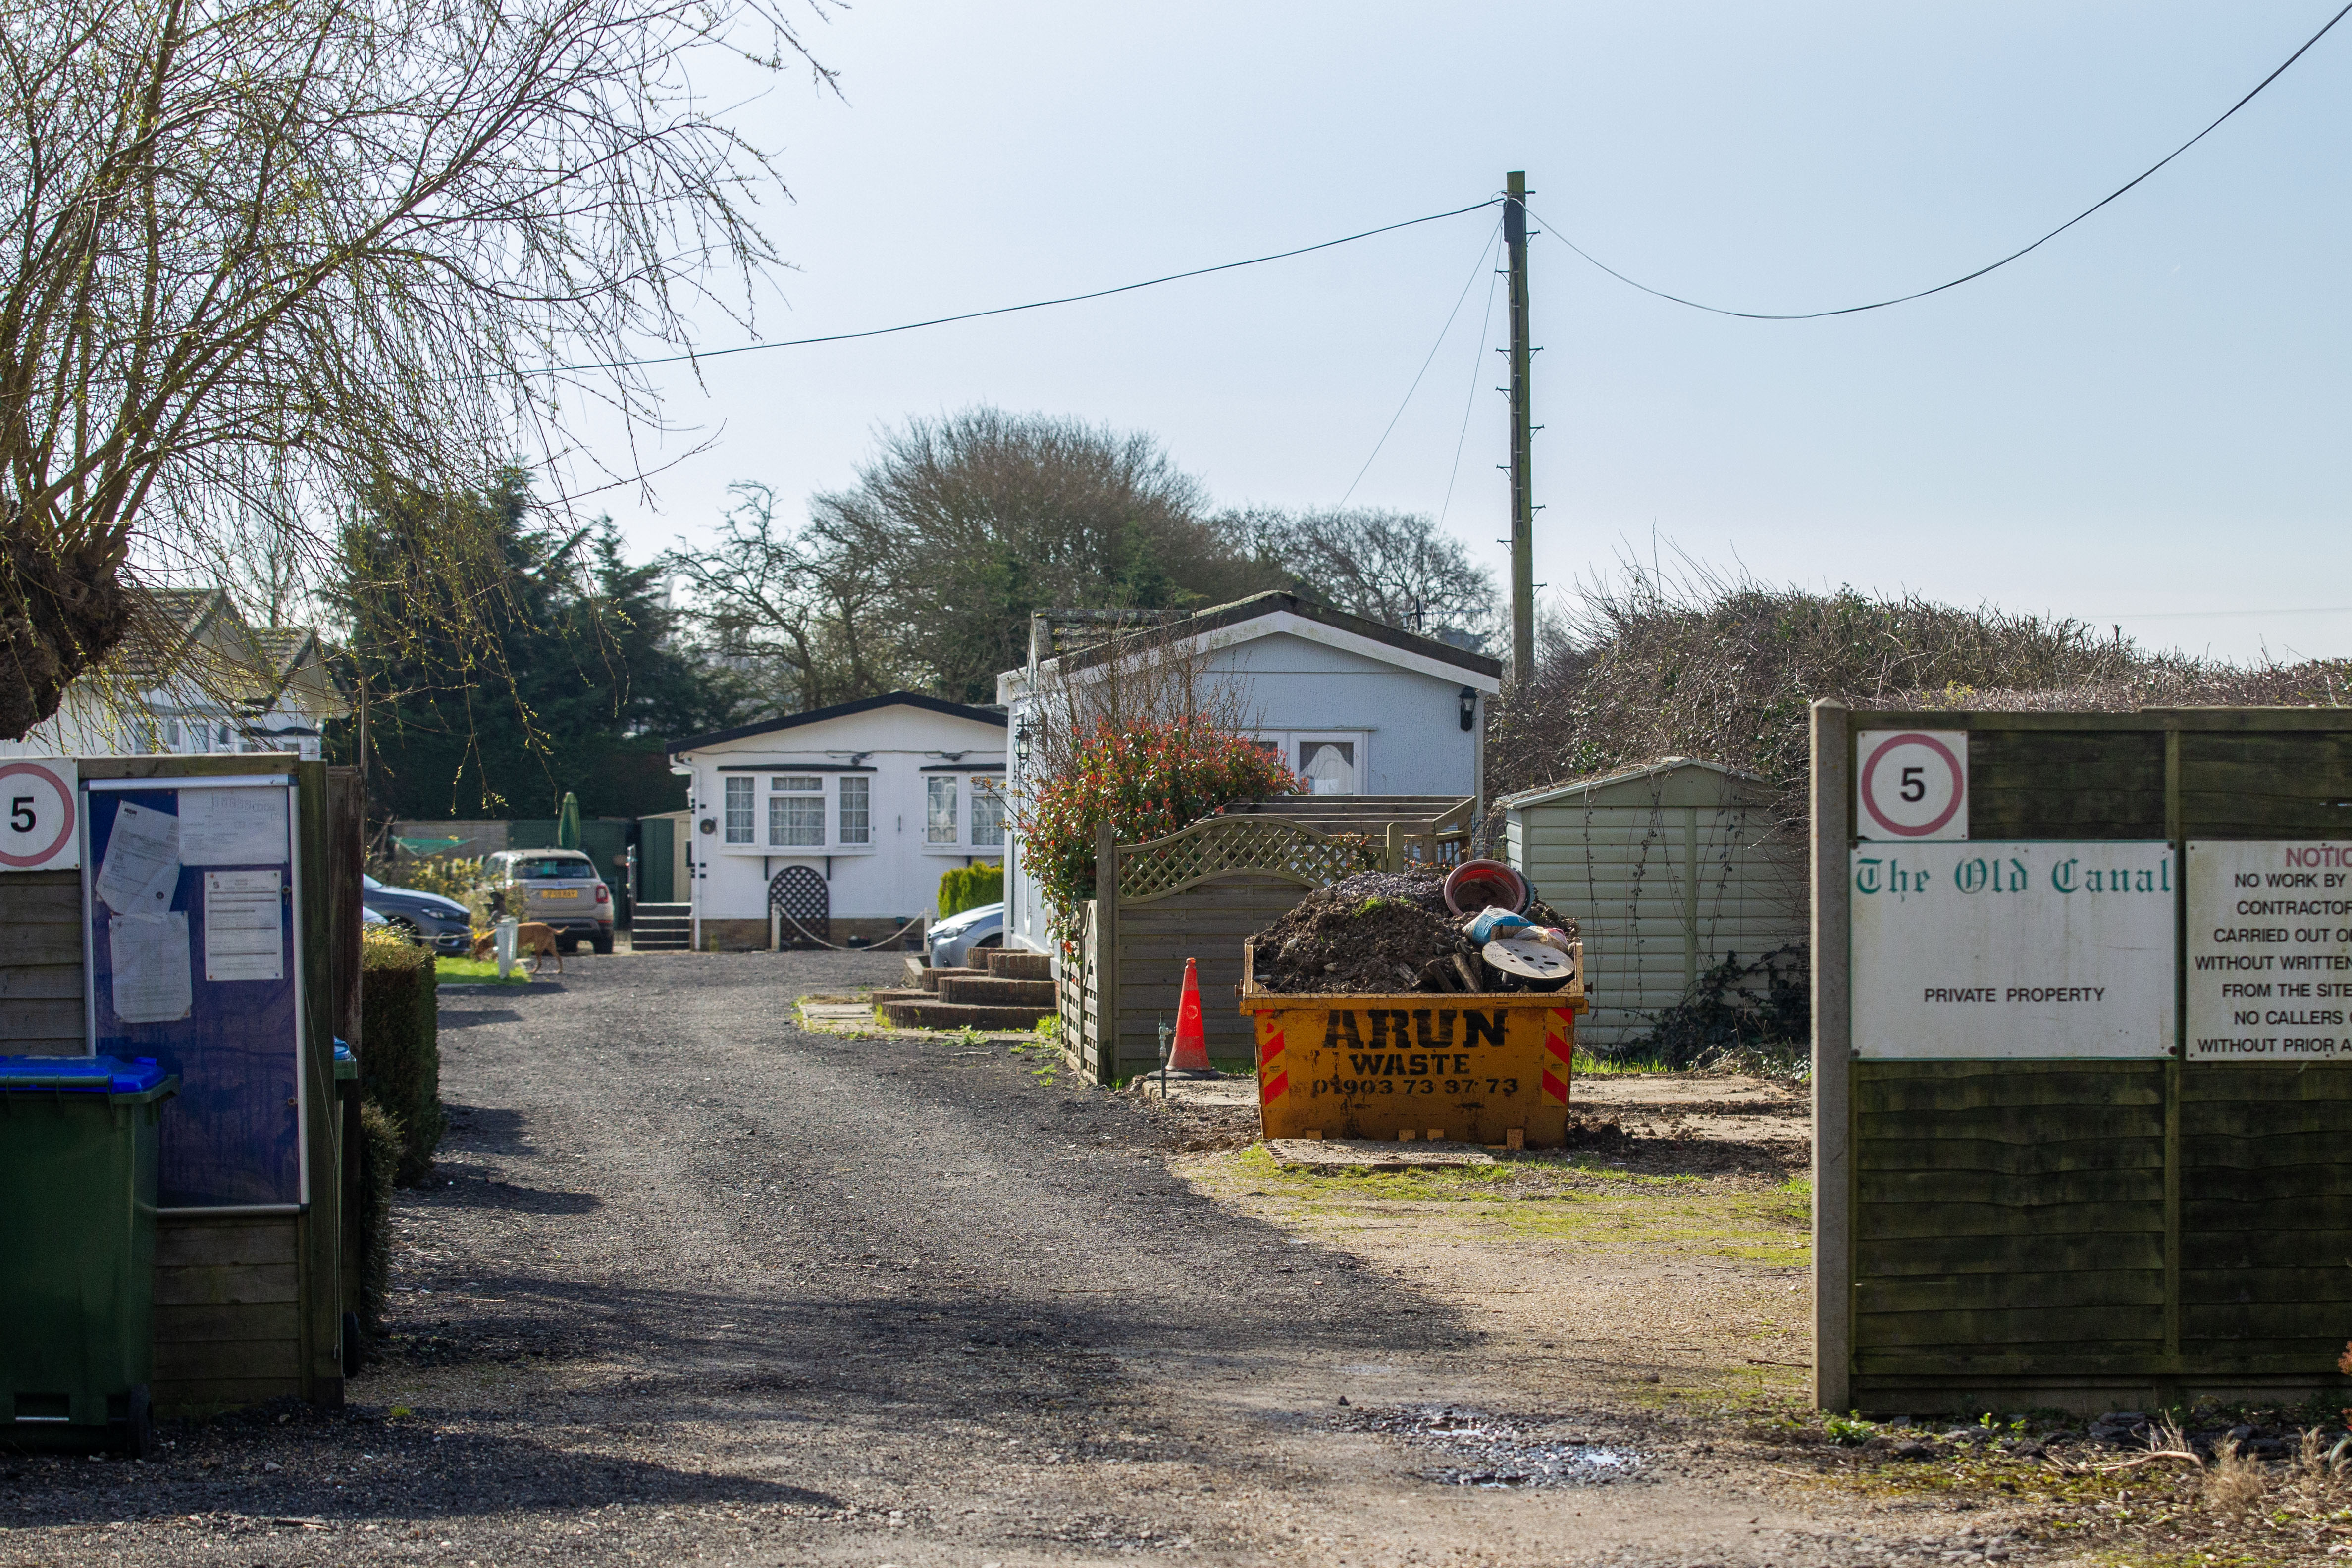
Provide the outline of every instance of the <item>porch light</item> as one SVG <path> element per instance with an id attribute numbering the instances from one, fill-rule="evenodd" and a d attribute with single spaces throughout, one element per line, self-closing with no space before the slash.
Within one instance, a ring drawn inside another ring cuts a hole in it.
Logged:
<path id="1" fill-rule="evenodd" d="M 1472 730 L 1475 721 L 1477 694 L 1475 689 L 1465 686 L 1461 689 L 1459 696 L 1460 712 L 1460 729 L 1465 731 Z"/>

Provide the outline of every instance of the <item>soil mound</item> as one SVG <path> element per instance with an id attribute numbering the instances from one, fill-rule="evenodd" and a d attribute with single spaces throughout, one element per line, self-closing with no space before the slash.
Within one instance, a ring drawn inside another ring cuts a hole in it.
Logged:
<path id="1" fill-rule="evenodd" d="M 1523 990 L 1536 988 L 1486 963 L 1466 931 L 1471 917 L 1452 915 L 1444 902 L 1442 874 L 1365 872 L 1316 890 L 1255 937 L 1254 976 L 1260 988 L 1281 993 L 1391 994 L 1402 991 L 1452 992 Z M 1530 918 L 1545 924 L 1567 925 L 1539 902 L 1528 910 Z"/>

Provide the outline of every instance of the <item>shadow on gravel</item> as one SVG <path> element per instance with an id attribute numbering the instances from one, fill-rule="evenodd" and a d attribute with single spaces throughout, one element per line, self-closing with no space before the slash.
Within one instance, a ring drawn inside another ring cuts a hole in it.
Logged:
<path id="1" fill-rule="evenodd" d="M 589 1214 L 604 1206 L 604 1200 L 593 1194 L 520 1186 L 492 1175 L 477 1164 L 445 1159 L 436 1162 L 434 1181 L 440 1184 L 429 1191 L 430 1200 L 441 1206 L 466 1209 L 494 1209 L 535 1215 L 576 1215 Z"/>
<path id="2" fill-rule="evenodd" d="M 481 1026 L 487 1025 L 521 1021 L 523 1014 L 512 1009 L 452 1009 L 444 1010 L 439 1016 L 437 1026 L 441 1032 Z"/>
<path id="3" fill-rule="evenodd" d="M 85 1458 L 28 1459 L 10 1465 L 11 1527 L 26 1528 L 227 1513 L 256 1519 L 343 1522 L 450 1519 L 533 1510 L 565 1511 L 617 1502 L 765 1504 L 830 1510 L 842 1505 L 832 1493 L 735 1475 L 682 1468 L 593 1450 L 567 1449 L 536 1438 L 471 1434 L 436 1438 L 427 1426 L 357 1412 L 321 1415 L 297 1409 L 279 1421 L 229 1417 L 204 1423 L 159 1423 L 159 1433 L 173 1444 L 157 1461 L 96 1463 Z"/>

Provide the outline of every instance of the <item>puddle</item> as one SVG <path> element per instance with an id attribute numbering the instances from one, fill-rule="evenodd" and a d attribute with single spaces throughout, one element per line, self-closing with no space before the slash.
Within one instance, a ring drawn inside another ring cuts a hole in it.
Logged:
<path id="1" fill-rule="evenodd" d="M 1628 1446 L 1584 1441 L 1570 1423 L 1543 1419 L 1512 1420 L 1461 1406 L 1412 1406 L 1385 1411 L 1370 1410 L 1339 1423 L 1354 1430 L 1375 1432 L 1429 1453 L 1434 1463 L 1420 1475 L 1439 1484 L 1496 1489 L 1609 1484 L 1635 1477 L 1646 1468 L 1643 1456 Z"/>

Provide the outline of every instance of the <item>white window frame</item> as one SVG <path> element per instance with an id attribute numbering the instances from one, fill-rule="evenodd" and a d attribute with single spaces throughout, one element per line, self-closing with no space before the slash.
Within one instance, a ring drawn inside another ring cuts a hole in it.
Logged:
<path id="1" fill-rule="evenodd" d="M 823 851 L 828 847 L 827 818 L 829 803 L 825 776 L 820 773 L 779 773 L 769 775 L 767 820 L 769 849 L 784 853 Z M 793 824 L 784 820 L 793 806 L 800 806 L 803 815 L 814 807 L 814 821 Z M 814 826 L 815 839 L 797 843 L 782 836 L 797 827 L 804 829 Z M 798 787 L 805 784 L 814 788 Z"/>
<path id="2" fill-rule="evenodd" d="M 728 842 L 723 832 L 714 854 L 775 860 L 866 856 L 878 851 L 873 826 L 877 789 L 874 770 L 849 772 L 786 763 L 726 772 L 720 774 L 722 804 L 727 782 L 740 779 L 750 780 L 754 802 L 794 799 L 822 802 L 822 843 L 798 845 L 777 842 L 773 835 L 782 828 L 772 815 L 773 805 L 754 805 L 754 833 L 751 842 Z M 845 843 L 840 835 L 840 782 L 852 776 L 867 780 L 868 830 L 866 843 Z M 822 785 L 818 792 L 776 790 L 775 780 L 787 777 L 816 777 Z"/>
<path id="3" fill-rule="evenodd" d="M 726 847 L 757 848 L 758 808 L 758 775 L 745 773 L 721 775 L 721 838 Z M 738 797 L 741 802 L 742 822 L 739 829 L 736 820 Z"/>
<path id="4" fill-rule="evenodd" d="M 932 772 L 922 774 L 924 783 L 922 815 L 924 847 L 928 850 L 947 853 L 961 852 L 964 847 L 965 820 L 962 797 L 969 792 L 962 787 L 963 775 L 951 772 Z M 942 783 L 948 787 L 950 836 L 945 838 L 937 837 L 933 814 L 935 790 Z"/>
<path id="5" fill-rule="evenodd" d="M 1004 774 L 982 772 L 966 775 L 967 793 L 970 797 L 965 826 L 973 853 L 1003 852 L 1011 827 L 1007 810 L 1007 780 Z M 991 786 L 984 793 L 995 801 L 997 809 L 994 840 L 983 843 L 980 837 L 980 807 L 983 795 L 983 780 Z"/>
<path id="6" fill-rule="evenodd" d="M 1307 759 L 1305 749 L 1316 743 L 1331 742 L 1352 744 L 1355 795 L 1370 794 L 1370 730 L 1260 730 L 1248 731 L 1248 740 L 1279 744 L 1282 762 L 1294 772 L 1301 771 Z"/>
<path id="7" fill-rule="evenodd" d="M 865 851 L 873 848 L 873 773 L 848 773 L 839 775 L 833 803 L 833 820 L 836 849 L 846 852 Z M 846 816 L 849 785 L 853 781 L 862 785 L 864 797 L 862 806 L 866 820 L 856 830 L 860 836 L 853 840 L 849 836 L 851 828 Z"/>

